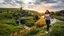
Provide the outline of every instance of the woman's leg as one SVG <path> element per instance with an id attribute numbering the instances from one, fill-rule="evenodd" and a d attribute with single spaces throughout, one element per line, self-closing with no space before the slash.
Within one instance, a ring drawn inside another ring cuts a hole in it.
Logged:
<path id="1" fill-rule="evenodd" d="M 49 31 L 49 24 L 47 24 L 47 31 Z"/>
<path id="2" fill-rule="evenodd" d="M 49 31 L 50 24 L 50 20 L 46 20 L 47 27 L 47 31 Z"/>

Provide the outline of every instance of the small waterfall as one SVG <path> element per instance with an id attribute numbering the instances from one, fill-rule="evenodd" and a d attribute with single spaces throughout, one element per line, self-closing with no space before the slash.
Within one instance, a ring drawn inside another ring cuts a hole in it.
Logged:
<path id="1" fill-rule="evenodd" d="M 22 24 L 20 20 L 17 20 L 19 25 L 19 26 L 23 26 L 24 28 L 29 29 L 31 27 L 29 27 L 24 24 Z"/>
<path id="2" fill-rule="evenodd" d="M 29 27 L 24 24 L 25 25 L 21 24 L 20 26 L 22 26 L 27 29 L 31 28 Z"/>
<path id="3" fill-rule="evenodd" d="M 23 25 L 26 29 L 31 28 L 29 27 L 24 24 L 25 25 Z"/>

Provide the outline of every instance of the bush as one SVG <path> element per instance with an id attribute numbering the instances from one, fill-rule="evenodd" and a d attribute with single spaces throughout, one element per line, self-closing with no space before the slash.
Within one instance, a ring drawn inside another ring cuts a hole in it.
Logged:
<path id="1" fill-rule="evenodd" d="M 6 17 L 5 18 L 6 13 L 0 13 L 0 19 L 5 19 Z"/>
<path id="2" fill-rule="evenodd" d="M 13 13 L 9 13 L 3 12 L 1 13 L 0 14 L 0 19 L 9 19 L 13 18 Z"/>
<path id="3" fill-rule="evenodd" d="M 58 22 L 54 24 L 53 27 L 52 32 L 51 30 L 50 36 L 64 36 L 64 22 Z"/>
<path id="4" fill-rule="evenodd" d="M 32 20 L 26 20 L 25 23 L 28 27 L 30 27 L 34 26 L 35 21 L 31 19 Z"/>
<path id="5" fill-rule="evenodd" d="M 5 24 L 13 25 L 17 25 L 15 20 L 13 19 L 2 19 L 4 20 L 0 20 L 0 23 Z"/>
<path id="6" fill-rule="evenodd" d="M 11 19 L 12 18 L 13 18 L 12 14 L 7 14 L 6 17 Z"/>
<path id="7" fill-rule="evenodd" d="M 16 32 L 23 29 L 25 28 L 21 26 L 14 26 L 6 24 L 0 24 L 0 36 L 9 36 L 12 32 Z"/>
<path id="8" fill-rule="evenodd" d="M 27 25 L 29 27 L 34 26 L 35 20 L 34 21 L 33 17 L 23 17 L 19 18 L 21 21 L 21 23 Z"/>

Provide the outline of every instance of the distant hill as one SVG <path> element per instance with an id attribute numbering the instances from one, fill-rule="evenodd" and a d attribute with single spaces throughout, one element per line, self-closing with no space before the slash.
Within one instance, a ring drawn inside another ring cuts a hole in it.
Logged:
<path id="1" fill-rule="evenodd" d="M 8 11 L 9 10 L 10 11 L 19 10 L 19 8 L 0 8 L 0 11 L 4 12 L 2 11 Z"/>

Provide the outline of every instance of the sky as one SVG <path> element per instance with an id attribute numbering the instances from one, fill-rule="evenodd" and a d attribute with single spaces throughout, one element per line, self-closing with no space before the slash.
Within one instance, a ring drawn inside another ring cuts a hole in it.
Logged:
<path id="1" fill-rule="evenodd" d="M 23 7 L 21 8 L 28 10 L 26 9 L 31 10 L 35 10 L 41 12 L 43 11 L 44 13 L 45 10 L 56 11 L 64 9 L 64 0 L 0 0 L 0 8 L 18 8 Z"/>

